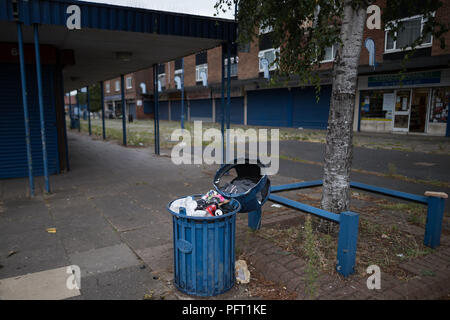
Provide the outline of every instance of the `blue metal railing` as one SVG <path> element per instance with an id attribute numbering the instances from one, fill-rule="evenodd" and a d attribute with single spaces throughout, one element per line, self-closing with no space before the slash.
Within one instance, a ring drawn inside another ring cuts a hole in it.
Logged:
<path id="1" fill-rule="evenodd" d="M 273 201 L 298 210 L 315 215 L 321 218 L 333 221 L 340 224 L 339 230 L 336 271 L 346 277 L 354 272 L 356 256 L 358 232 L 359 214 L 352 212 L 344 212 L 337 214 L 276 195 L 271 194 L 268 199 Z M 426 228 L 425 226 L 424 244 L 429 247 L 434 248 L 440 245 L 440 240 L 446 195 L 443 197 L 433 195 L 421 196 L 390 189 L 369 185 L 357 182 L 350 182 L 350 187 L 381 194 L 405 200 L 417 202 L 428 206 Z M 311 181 L 282 185 L 271 187 L 270 193 L 322 186 L 323 182 L 322 180 Z"/>

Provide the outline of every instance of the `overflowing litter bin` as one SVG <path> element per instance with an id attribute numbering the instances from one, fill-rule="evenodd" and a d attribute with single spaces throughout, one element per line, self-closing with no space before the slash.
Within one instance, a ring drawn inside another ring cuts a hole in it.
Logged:
<path id="1" fill-rule="evenodd" d="M 238 201 L 234 200 L 227 202 L 228 212 L 215 216 L 208 215 L 202 216 L 187 215 L 186 208 L 180 206 L 178 211 L 174 209 L 173 202 L 183 200 L 179 199 L 169 203 L 168 208 L 173 218 L 174 269 L 174 284 L 181 291 L 191 295 L 202 296 L 214 296 L 225 292 L 233 287 L 235 280 L 235 226 L 236 214 L 241 207 Z M 193 201 L 201 199 L 201 195 L 191 196 Z"/>
<path id="2" fill-rule="evenodd" d="M 172 214 L 173 222 L 174 272 L 174 284 L 181 291 L 191 295 L 202 296 L 212 296 L 224 293 L 233 287 L 235 280 L 235 231 L 236 213 L 241 212 L 249 212 L 249 226 L 253 229 L 259 229 L 261 222 L 261 206 L 267 201 L 270 191 L 270 181 L 264 171 L 264 165 L 259 162 L 255 164 L 246 159 L 242 160 L 235 159 L 232 163 L 224 165 L 217 171 L 213 183 L 216 190 L 211 190 L 203 195 L 194 195 L 174 200 L 168 204 L 167 209 Z"/>

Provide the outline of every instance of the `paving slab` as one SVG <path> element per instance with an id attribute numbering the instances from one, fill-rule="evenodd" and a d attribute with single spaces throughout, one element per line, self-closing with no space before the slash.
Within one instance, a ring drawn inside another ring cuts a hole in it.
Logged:
<path id="1" fill-rule="evenodd" d="M 67 286 L 68 279 L 71 275 L 68 271 L 68 266 L 47 270 L 39 272 L 27 274 L 22 276 L 17 276 L 5 279 L 0 279 L 0 300 L 61 300 L 81 295 L 80 292 L 75 286 Z"/>
<path id="2" fill-rule="evenodd" d="M 120 244 L 113 246 L 107 247 L 81 252 L 70 254 L 69 258 L 72 264 L 80 266 L 82 278 L 94 274 L 118 270 L 132 266 L 139 265 L 140 263 L 135 254 L 124 244 Z"/>

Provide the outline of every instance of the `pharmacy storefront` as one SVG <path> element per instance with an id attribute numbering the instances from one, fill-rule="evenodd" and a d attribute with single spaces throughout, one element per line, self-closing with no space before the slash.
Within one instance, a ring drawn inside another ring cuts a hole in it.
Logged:
<path id="1" fill-rule="evenodd" d="M 450 69 L 403 73 L 403 76 L 398 73 L 362 76 L 358 78 L 359 101 L 360 101 L 358 126 L 360 131 L 372 132 L 419 133 L 441 136 L 449 135 L 448 113 L 450 100 Z"/>

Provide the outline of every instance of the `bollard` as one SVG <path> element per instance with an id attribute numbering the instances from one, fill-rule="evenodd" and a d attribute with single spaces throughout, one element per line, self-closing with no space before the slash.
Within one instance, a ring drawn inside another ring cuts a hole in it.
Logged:
<path id="1" fill-rule="evenodd" d="M 346 277 L 354 272 L 355 263 L 357 246 L 358 232 L 359 215 L 353 212 L 343 212 L 339 214 L 340 218 L 339 222 L 340 224 L 338 242 L 336 271 Z"/>
<path id="2" fill-rule="evenodd" d="M 445 201 L 448 197 L 447 193 L 439 192 L 435 192 L 427 191 L 424 196 L 428 197 L 428 206 L 426 223 L 424 240 L 424 244 L 429 247 L 434 248 L 438 247 L 440 244 L 440 239 L 442 228 L 442 224 L 444 213 Z"/>

